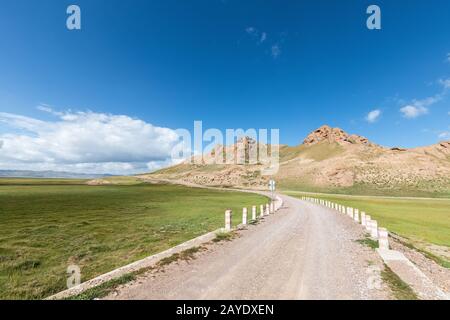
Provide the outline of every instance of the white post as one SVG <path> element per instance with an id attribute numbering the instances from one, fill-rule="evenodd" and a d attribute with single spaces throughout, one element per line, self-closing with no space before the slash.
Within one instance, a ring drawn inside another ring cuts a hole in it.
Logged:
<path id="1" fill-rule="evenodd" d="M 269 215 L 270 213 L 270 205 L 268 204 L 266 204 L 266 215 Z"/>
<path id="2" fill-rule="evenodd" d="M 360 213 L 356 212 L 354 214 L 354 221 L 358 223 L 359 223 L 359 214 Z"/>
<path id="3" fill-rule="evenodd" d="M 225 231 L 231 231 L 232 227 L 232 210 L 226 210 L 225 215 Z"/>
<path id="4" fill-rule="evenodd" d="M 383 228 L 379 228 L 378 231 L 379 243 L 379 247 L 380 249 L 389 250 L 389 246 L 388 233 L 387 229 Z"/>
<path id="5" fill-rule="evenodd" d="M 364 227 L 366 224 L 366 216 L 365 212 L 361 212 L 361 223 Z"/>
<path id="6" fill-rule="evenodd" d="M 270 204 L 270 213 L 273 214 L 275 213 L 274 207 L 274 203 L 273 200 Z"/>
<path id="7" fill-rule="evenodd" d="M 370 215 L 366 215 L 366 223 L 365 227 L 366 225 L 366 230 L 369 231 L 370 231 L 371 227 L 371 217 Z"/>
<path id="8" fill-rule="evenodd" d="M 263 217 L 264 215 L 264 205 L 260 205 L 260 217 Z"/>
<path id="9" fill-rule="evenodd" d="M 371 237 L 375 239 L 378 239 L 378 225 L 376 220 L 372 220 L 371 223 Z"/>
<path id="10" fill-rule="evenodd" d="M 256 206 L 252 206 L 252 220 L 256 220 L 257 218 L 257 208 Z"/>
<path id="11" fill-rule="evenodd" d="M 248 212 L 247 208 L 243 208 L 242 224 L 245 225 L 247 225 Z"/>

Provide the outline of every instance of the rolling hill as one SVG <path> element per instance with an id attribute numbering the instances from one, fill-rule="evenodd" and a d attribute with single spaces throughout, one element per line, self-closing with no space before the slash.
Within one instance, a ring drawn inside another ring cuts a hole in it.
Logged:
<path id="1" fill-rule="evenodd" d="M 265 189 L 269 179 L 274 177 L 280 189 L 316 192 L 324 192 L 371 195 L 420 196 L 450 196 L 450 141 L 444 142 L 429 146 L 410 149 L 396 148 L 389 148 L 378 145 L 359 135 L 350 135 L 341 129 L 322 126 L 308 135 L 299 146 L 280 145 L 279 150 L 280 165 L 278 172 L 272 176 L 265 176 L 260 173 L 266 167 L 259 161 L 254 164 L 207 164 L 215 156 L 213 151 L 202 156 L 201 164 L 194 164 L 191 158 L 181 164 L 161 170 L 141 177 L 148 179 L 162 179 L 209 186 L 238 187 Z M 247 153 L 250 145 L 256 143 L 247 137 L 237 142 L 245 145 Z M 234 152 L 238 149 L 237 145 L 224 147 Z"/>

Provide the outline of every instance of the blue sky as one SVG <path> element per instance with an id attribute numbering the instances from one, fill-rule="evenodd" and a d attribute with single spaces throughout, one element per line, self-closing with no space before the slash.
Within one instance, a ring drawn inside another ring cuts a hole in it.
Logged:
<path id="1" fill-rule="evenodd" d="M 166 150 L 150 150 L 142 154 L 130 149 L 121 150 L 117 156 L 112 142 L 106 156 L 91 156 L 92 148 L 75 144 L 70 151 L 71 155 L 58 158 L 63 151 L 54 149 L 65 143 L 62 137 L 80 131 L 90 133 L 81 126 L 86 122 L 96 128 L 106 122 L 108 126 L 102 134 L 109 137 L 113 122 L 126 131 L 128 121 L 132 127 L 129 133 L 150 129 L 138 143 L 160 137 L 159 129 L 192 128 L 194 120 L 202 120 L 205 128 L 279 128 L 281 143 L 296 145 L 312 130 L 324 124 L 340 127 L 349 132 L 363 135 L 381 145 L 413 147 L 450 139 L 450 55 L 450 2 L 445 0 L 417 1 L 279 1 L 195 0 L 190 1 L 108 0 L 41 1 L 3 0 L 0 15 L 0 137 L 3 145 L 3 156 L 14 153 L 25 146 L 31 151 L 24 155 L 0 159 L 2 167 L 47 168 L 48 161 L 55 164 L 49 168 L 105 171 L 104 164 L 109 164 L 112 171 L 140 171 L 124 164 L 136 162 L 161 164 L 173 138 L 164 141 Z M 82 31 L 69 31 L 66 27 L 66 7 L 71 4 L 79 5 L 82 12 Z M 371 4 L 379 4 L 382 14 L 382 30 L 368 30 L 366 8 Z M 78 117 L 76 131 L 57 131 L 74 117 Z M 77 151 L 91 155 L 89 159 L 78 159 Z M 52 149 L 44 144 L 45 137 L 53 140 Z M 88 163 L 100 163 L 104 167 L 88 167 Z M 52 155 L 45 155 L 44 148 L 54 150 Z"/>

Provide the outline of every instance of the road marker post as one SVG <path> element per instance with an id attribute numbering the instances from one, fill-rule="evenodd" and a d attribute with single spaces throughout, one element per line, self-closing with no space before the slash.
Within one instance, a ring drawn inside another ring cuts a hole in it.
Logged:
<path id="1" fill-rule="evenodd" d="M 232 228 L 232 211 L 233 210 L 229 209 L 225 211 L 225 231 L 230 232 Z"/>
<path id="2" fill-rule="evenodd" d="M 366 222 L 365 226 L 367 231 L 370 231 L 371 227 L 371 217 L 370 215 L 366 215 Z"/>
<path id="3" fill-rule="evenodd" d="M 245 225 L 247 225 L 248 219 L 248 210 L 247 208 L 243 208 L 242 224 Z"/>
<path id="4" fill-rule="evenodd" d="M 383 228 L 379 228 L 378 230 L 379 244 L 379 249 L 385 250 L 389 250 L 389 246 L 388 233 L 387 229 Z"/>
<path id="5" fill-rule="evenodd" d="M 262 218 L 264 215 L 264 205 L 260 205 L 260 217 Z"/>
<path id="6" fill-rule="evenodd" d="M 270 205 L 268 204 L 266 204 L 266 214 L 267 216 L 270 215 Z"/>
<path id="7" fill-rule="evenodd" d="M 376 220 L 371 220 L 371 237 L 375 239 L 378 239 L 378 224 Z"/>
<path id="8" fill-rule="evenodd" d="M 366 224 L 366 215 L 364 211 L 362 211 L 361 214 L 361 225 L 365 226 Z"/>
<path id="9" fill-rule="evenodd" d="M 252 219 L 254 222 L 257 218 L 257 208 L 256 206 L 252 206 Z"/>
<path id="10" fill-rule="evenodd" d="M 270 204 L 270 213 L 273 214 L 275 213 L 274 201 L 273 203 L 273 200 Z"/>
<path id="11" fill-rule="evenodd" d="M 360 219 L 359 221 L 359 214 L 360 213 L 356 212 L 354 213 L 354 217 L 353 217 L 355 222 L 359 223 Z"/>

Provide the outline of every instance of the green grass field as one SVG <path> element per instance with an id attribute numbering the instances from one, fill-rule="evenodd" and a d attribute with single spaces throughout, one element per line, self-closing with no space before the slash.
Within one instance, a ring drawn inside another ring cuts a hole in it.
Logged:
<path id="1" fill-rule="evenodd" d="M 265 197 L 253 194 L 192 188 L 182 186 L 141 184 L 98 186 L 85 186 L 82 181 L 54 180 L 12 179 L 0 179 L 0 299 L 37 299 L 45 297 L 65 289 L 67 267 L 72 264 L 80 265 L 83 281 L 163 250 L 223 226 L 224 212 L 229 206 L 239 218 L 242 207 L 268 202 Z"/>
<path id="2" fill-rule="evenodd" d="M 428 199 L 412 198 L 408 199 L 402 198 L 373 197 L 355 196 L 331 195 L 319 194 L 309 194 L 316 198 L 326 199 L 347 206 L 357 208 L 365 212 L 378 221 L 379 225 L 410 240 L 412 244 L 416 245 L 424 249 L 429 244 L 433 244 L 446 247 L 450 250 L 450 199 Z M 285 192 L 293 196 L 300 197 L 306 194 L 295 192 Z"/>

